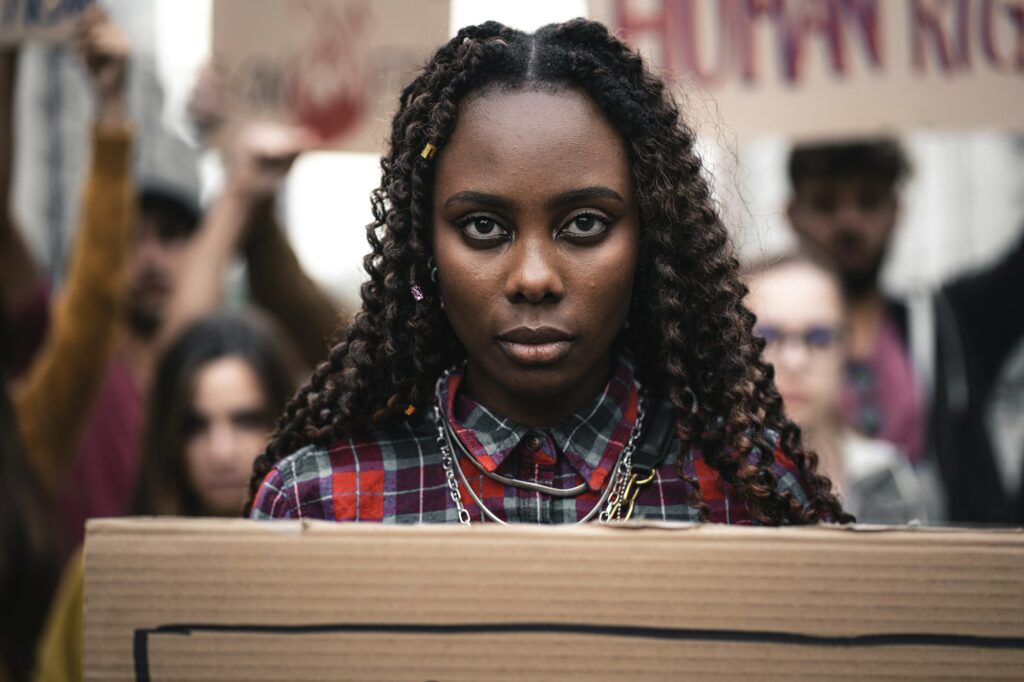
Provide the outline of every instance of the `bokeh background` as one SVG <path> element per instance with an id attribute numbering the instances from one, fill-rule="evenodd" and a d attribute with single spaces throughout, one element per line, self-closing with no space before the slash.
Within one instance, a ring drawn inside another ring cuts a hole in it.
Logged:
<path id="1" fill-rule="evenodd" d="M 953 130 L 913 128 L 896 130 L 911 157 L 914 171 L 904 191 L 900 225 L 883 274 L 887 288 L 898 295 L 928 288 L 956 274 L 992 260 L 1011 243 L 1024 217 L 1024 137 L 1019 132 L 978 128 Z M 130 37 L 133 55 L 129 96 L 138 134 L 138 176 L 165 178 L 198 191 L 207 199 L 216 195 L 223 173 L 216 155 L 199 151 L 185 108 L 201 66 L 212 57 L 212 0 L 106 0 L 102 3 Z M 60 279 L 76 214 L 78 188 L 92 104 L 84 78 L 72 52 L 61 46 L 27 45 L 20 84 L 15 207 L 21 225 L 33 226 L 28 236 L 33 251 L 55 279 Z M 378 181 L 377 156 L 371 153 L 310 152 L 300 157 L 291 173 L 280 205 L 292 242 L 304 265 L 347 309 L 355 307 L 362 276 L 361 259 L 366 250 L 363 226 L 370 221 L 368 194 Z M 707 127 L 702 144 L 715 187 L 742 255 L 749 259 L 780 252 L 793 244 L 783 212 L 789 189 L 784 167 L 792 139 L 784 134 L 749 136 L 720 118 Z M 492 19 L 526 30 L 589 13 L 584 0 L 504 2 L 500 0 L 451 0 L 449 30 Z M 695 112 L 700 117 L 715 117 L 703 107 Z M 821 113 L 806 110 L 808 122 Z"/>

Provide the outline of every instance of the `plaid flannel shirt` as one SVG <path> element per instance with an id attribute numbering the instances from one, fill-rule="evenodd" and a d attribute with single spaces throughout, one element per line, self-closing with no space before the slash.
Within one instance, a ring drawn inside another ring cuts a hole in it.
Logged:
<path id="1" fill-rule="evenodd" d="M 584 493 L 566 498 L 504 485 L 486 476 L 462 455 L 456 459 L 473 491 L 496 516 L 508 522 L 545 523 L 574 523 L 594 509 L 637 419 L 640 392 L 628 360 L 620 357 L 605 389 L 582 411 L 549 428 L 529 428 L 493 413 L 458 391 L 464 374 L 454 371 L 442 387 L 440 400 L 457 437 L 487 471 L 524 481 L 567 489 L 585 483 Z M 458 522 L 458 512 L 449 494 L 438 444 L 438 430 L 433 409 L 421 416 L 385 430 L 354 434 L 328 447 L 308 446 L 279 461 L 267 475 L 257 493 L 252 510 L 252 519 L 295 518 L 396 523 Z M 699 448 L 692 448 L 679 459 L 680 440 L 675 435 L 667 457 L 655 471 L 655 480 L 640 489 L 631 519 L 665 521 L 698 521 L 698 510 L 685 504 L 691 496 L 690 484 L 680 474 L 697 481 L 713 522 L 750 525 L 751 519 L 743 502 L 704 461 Z M 807 509 L 810 499 L 792 462 L 777 447 L 773 467 L 780 491 L 788 491 Z M 460 480 L 462 500 L 474 523 L 486 520 Z M 647 414 L 654 414 L 653 405 L 646 408 Z"/>

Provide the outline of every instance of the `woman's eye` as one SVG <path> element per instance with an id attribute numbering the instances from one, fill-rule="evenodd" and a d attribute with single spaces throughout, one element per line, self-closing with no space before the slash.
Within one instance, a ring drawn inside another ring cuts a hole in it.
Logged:
<path id="1" fill-rule="evenodd" d="M 590 213 L 584 213 L 572 217 L 560 232 L 560 236 L 579 237 L 588 237 L 597 235 L 605 231 L 609 225 L 606 219 L 596 214 Z"/>
<path id="2" fill-rule="evenodd" d="M 263 412 L 254 410 L 255 411 L 243 411 L 232 415 L 232 420 L 238 428 L 246 430 L 263 430 L 267 428 L 268 424 L 273 422 Z"/>
<path id="3" fill-rule="evenodd" d="M 459 226 L 468 238 L 479 240 L 492 240 L 504 238 L 507 234 L 503 227 L 494 219 L 486 216 L 471 216 L 460 223 Z"/>
<path id="4" fill-rule="evenodd" d="M 209 427 L 209 421 L 204 417 L 194 412 L 191 412 L 185 416 L 183 427 L 183 433 L 186 438 L 191 438 L 201 434 Z"/>

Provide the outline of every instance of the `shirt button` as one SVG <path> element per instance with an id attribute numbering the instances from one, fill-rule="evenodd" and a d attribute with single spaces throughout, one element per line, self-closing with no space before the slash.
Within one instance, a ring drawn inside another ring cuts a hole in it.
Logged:
<path id="1" fill-rule="evenodd" d="M 535 452 L 541 449 L 543 445 L 543 440 L 540 436 L 535 434 L 530 434 L 526 439 L 526 446 L 528 450 Z"/>

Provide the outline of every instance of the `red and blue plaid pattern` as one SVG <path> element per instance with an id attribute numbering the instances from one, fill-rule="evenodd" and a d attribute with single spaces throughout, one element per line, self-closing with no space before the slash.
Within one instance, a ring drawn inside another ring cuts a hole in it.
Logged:
<path id="1" fill-rule="evenodd" d="M 442 387 L 441 402 L 459 440 L 487 471 L 560 489 L 585 484 L 586 490 L 577 497 L 561 498 L 504 485 L 484 475 L 462 456 L 457 460 L 474 492 L 497 517 L 509 522 L 542 523 L 570 523 L 578 521 L 594 508 L 636 421 L 639 393 L 630 363 L 621 357 L 606 387 L 587 408 L 550 428 L 529 428 L 495 414 L 458 391 L 464 374 L 454 371 Z M 449 496 L 437 441 L 437 428 L 432 410 L 425 415 L 384 431 L 355 434 L 328 447 L 309 446 L 278 462 L 265 479 L 256 496 L 252 512 L 253 519 L 296 518 L 397 523 L 458 522 L 457 511 Z M 705 463 L 698 447 L 679 457 L 679 441 L 676 437 L 669 455 L 656 471 L 655 480 L 641 489 L 631 518 L 662 521 L 698 521 L 698 511 L 685 503 L 691 496 L 691 486 L 680 474 L 698 482 L 712 522 L 746 524 L 752 521 L 741 499 Z M 792 463 L 777 449 L 773 466 L 780 490 L 789 492 L 806 508 L 810 500 Z M 486 520 L 463 487 L 462 499 L 474 523 Z"/>

